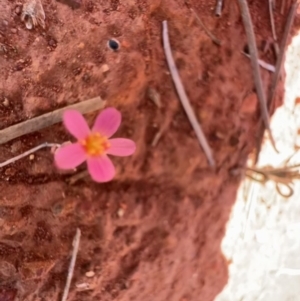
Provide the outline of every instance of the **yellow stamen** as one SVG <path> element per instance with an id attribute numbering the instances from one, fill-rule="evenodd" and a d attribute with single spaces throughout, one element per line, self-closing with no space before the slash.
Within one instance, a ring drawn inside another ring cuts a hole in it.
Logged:
<path id="1" fill-rule="evenodd" d="M 81 144 L 85 149 L 88 155 L 93 156 L 100 156 L 104 154 L 110 146 L 107 137 L 103 136 L 99 133 L 91 133 L 87 138 L 82 141 L 80 141 Z"/>

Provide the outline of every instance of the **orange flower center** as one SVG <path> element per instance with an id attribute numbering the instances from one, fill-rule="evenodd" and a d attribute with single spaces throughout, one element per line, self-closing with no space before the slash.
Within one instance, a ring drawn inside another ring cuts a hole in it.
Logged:
<path id="1" fill-rule="evenodd" d="M 110 146 L 110 144 L 107 138 L 108 137 L 103 136 L 99 133 L 91 133 L 87 138 L 82 141 L 81 142 L 82 146 L 84 147 L 87 154 L 91 156 L 100 156 L 104 154 Z"/>

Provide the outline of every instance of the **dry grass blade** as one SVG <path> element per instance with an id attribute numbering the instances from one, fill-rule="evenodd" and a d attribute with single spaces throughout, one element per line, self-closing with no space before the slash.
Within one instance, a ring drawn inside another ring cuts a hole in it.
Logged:
<path id="1" fill-rule="evenodd" d="M 211 166 L 215 166 L 215 163 L 212 152 L 205 137 L 200 125 L 191 106 L 188 98 L 185 91 L 175 64 L 172 54 L 169 40 L 168 31 L 167 21 L 163 21 L 163 41 L 165 54 L 170 71 L 173 81 L 181 102 L 183 106 L 189 120 L 195 132 L 197 137 L 200 144 L 203 149 L 208 161 Z"/>
<path id="2" fill-rule="evenodd" d="M 151 87 L 150 86 L 147 90 L 147 96 L 148 96 L 150 100 L 152 100 L 155 105 L 159 108 L 161 108 L 162 107 L 160 94 L 159 93 L 157 90 Z"/>
<path id="3" fill-rule="evenodd" d="M 202 21 L 198 14 L 191 8 L 190 10 L 191 10 L 197 20 L 199 24 L 203 29 L 205 32 L 211 39 L 214 43 L 220 46 L 221 45 L 221 41 L 212 34 L 207 28 Z"/>
<path id="4" fill-rule="evenodd" d="M 95 111 L 104 107 L 105 103 L 99 96 L 95 98 L 91 99 L 78 103 L 70 105 L 65 107 L 25 121 L 2 130 L 0 130 L 0 144 L 6 143 L 11 140 L 29 133 L 31 133 L 47 127 L 62 121 L 62 117 L 65 110 L 72 109 L 78 110 L 83 114 Z"/>
<path id="5" fill-rule="evenodd" d="M 152 141 L 151 146 L 154 147 L 157 145 L 163 133 L 161 129 L 159 132 L 157 132 Z"/>
<path id="6" fill-rule="evenodd" d="M 250 55 L 251 57 L 251 62 L 253 73 L 256 90 L 257 95 L 259 100 L 262 118 L 266 129 L 268 133 L 272 144 L 275 150 L 277 151 L 273 137 L 270 127 L 269 118 L 265 93 L 263 87 L 259 66 L 258 59 L 258 55 L 255 37 L 252 22 L 248 5 L 246 0 L 238 0 L 247 37 Z"/>
<path id="7" fill-rule="evenodd" d="M 73 245 L 73 250 L 70 265 L 69 267 L 67 279 L 65 287 L 62 298 L 62 301 L 66 301 L 67 300 L 70 287 L 74 271 L 76 260 L 79 248 L 81 233 L 80 229 L 78 228 L 77 227 L 75 238 L 74 236 Z"/>

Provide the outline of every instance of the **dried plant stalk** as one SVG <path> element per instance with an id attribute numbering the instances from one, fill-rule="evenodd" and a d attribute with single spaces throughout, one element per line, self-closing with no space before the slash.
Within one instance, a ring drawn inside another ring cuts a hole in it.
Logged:
<path id="1" fill-rule="evenodd" d="M 248 42 L 249 50 L 251 61 L 252 69 L 254 80 L 256 91 L 259 101 L 262 119 L 265 127 L 269 135 L 272 144 L 274 149 L 278 152 L 275 143 L 271 130 L 270 125 L 270 121 L 269 114 L 267 106 L 267 102 L 265 93 L 260 72 L 258 60 L 258 53 L 257 49 L 255 36 L 248 4 L 246 0 L 238 0 L 245 29 Z"/>
<path id="2" fill-rule="evenodd" d="M 190 9 L 192 13 L 193 13 L 195 17 L 198 22 L 198 23 L 209 37 L 210 37 L 213 42 L 218 45 L 221 46 L 221 41 L 212 34 L 205 25 L 198 14 L 191 8 L 192 9 Z"/>
<path id="3" fill-rule="evenodd" d="M 189 121 L 191 124 L 199 142 L 205 154 L 210 166 L 215 167 L 215 162 L 212 151 L 209 145 L 201 127 L 200 123 L 199 123 L 186 93 L 182 83 L 177 69 L 173 58 L 170 44 L 169 39 L 168 32 L 167 21 L 163 21 L 163 41 L 165 54 L 171 75 L 180 100 L 183 107 L 185 111 Z"/>
<path id="4" fill-rule="evenodd" d="M 70 109 L 75 109 L 79 111 L 83 114 L 95 111 L 100 109 L 104 107 L 105 103 L 100 97 L 96 97 L 82 102 L 70 105 L 65 107 L 25 121 L 15 125 L 9 127 L 0 131 L 0 144 L 6 143 L 11 140 L 29 133 L 31 133 L 50 126 L 57 123 L 62 121 L 63 112 Z"/>

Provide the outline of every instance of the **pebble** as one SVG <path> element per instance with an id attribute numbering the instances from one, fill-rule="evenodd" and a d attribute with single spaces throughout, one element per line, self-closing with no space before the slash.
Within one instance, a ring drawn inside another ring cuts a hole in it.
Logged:
<path id="1" fill-rule="evenodd" d="M 117 212 L 118 217 L 121 217 L 119 218 L 123 217 L 125 212 L 123 208 L 119 208 Z"/>
<path id="2" fill-rule="evenodd" d="M 6 176 L 14 176 L 16 172 L 17 171 L 13 168 L 10 168 L 10 167 L 6 169 L 4 173 L 5 173 Z"/>
<path id="3" fill-rule="evenodd" d="M 79 49 L 83 49 L 85 46 L 85 45 L 82 41 L 78 46 Z"/>
<path id="4" fill-rule="evenodd" d="M 80 284 L 76 284 L 76 288 L 80 290 L 85 290 L 89 289 L 89 284 L 87 283 L 78 283 Z"/>
<path id="5" fill-rule="evenodd" d="M 3 20 L 2 23 L 4 26 L 8 26 L 9 23 L 7 22 L 9 21 Z"/>
<path id="6" fill-rule="evenodd" d="M 93 271 L 89 271 L 85 273 L 85 276 L 89 278 L 91 278 L 95 276 L 95 272 Z"/>
<path id="7" fill-rule="evenodd" d="M 226 135 L 223 133 L 219 131 L 216 131 L 215 134 L 216 137 L 222 140 L 226 138 Z"/>
<path id="8" fill-rule="evenodd" d="M 56 41 L 54 39 L 50 39 L 48 43 L 48 45 L 52 47 L 56 47 L 57 45 Z"/>
<path id="9" fill-rule="evenodd" d="M 11 33 L 15 33 L 13 34 L 17 33 L 17 29 L 16 28 L 12 28 L 11 31 Z"/>
<path id="10" fill-rule="evenodd" d="M 35 154 L 31 154 L 29 157 L 30 160 L 33 160 L 35 156 L 33 155 Z"/>
<path id="11" fill-rule="evenodd" d="M 15 10 L 15 13 L 18 15 L 22 14 L 21 13 L 21 7 L 19 6 L 17 6 Z"/>
<path id="12" fill-rule="evenodd" d="M 9 100 L 6 98 L 4 98 L 3 105 L 6 107 L 10 106 L 9 105 Z"/>
<path id="13" fill-rule="evenodd" d="M 82 78 L 83 81 L 85 82 L 89 82 L 90 80 L 90 75 L 87 73 L 85 73 Z"/>
<path id="14" fill-rule="evenodd" d="M 241 107 L 239 111 L 239 114 L 244 115 L 251 115 L 255 112 L 258 101 L 257 96 L 255 93 L 252 93 L 247 96 L 246 97 L 243 101 Z"/>
<path id="15" fill-rule="evenodd" d="M 105 65 L 102 65 L 100 69 L 102 73 L 105 73 L 110 70 L 109 66 L 107 64 L 103 64 Z"/>
<path id="16" fill-rule="evenodd" d="M 61 214 L 64 208 L 62 204 L 59 202 L 55 203 L 51 208 L 51 212 L 52 211 L 55 216 L 56 214 L 56 216 Z"/>

